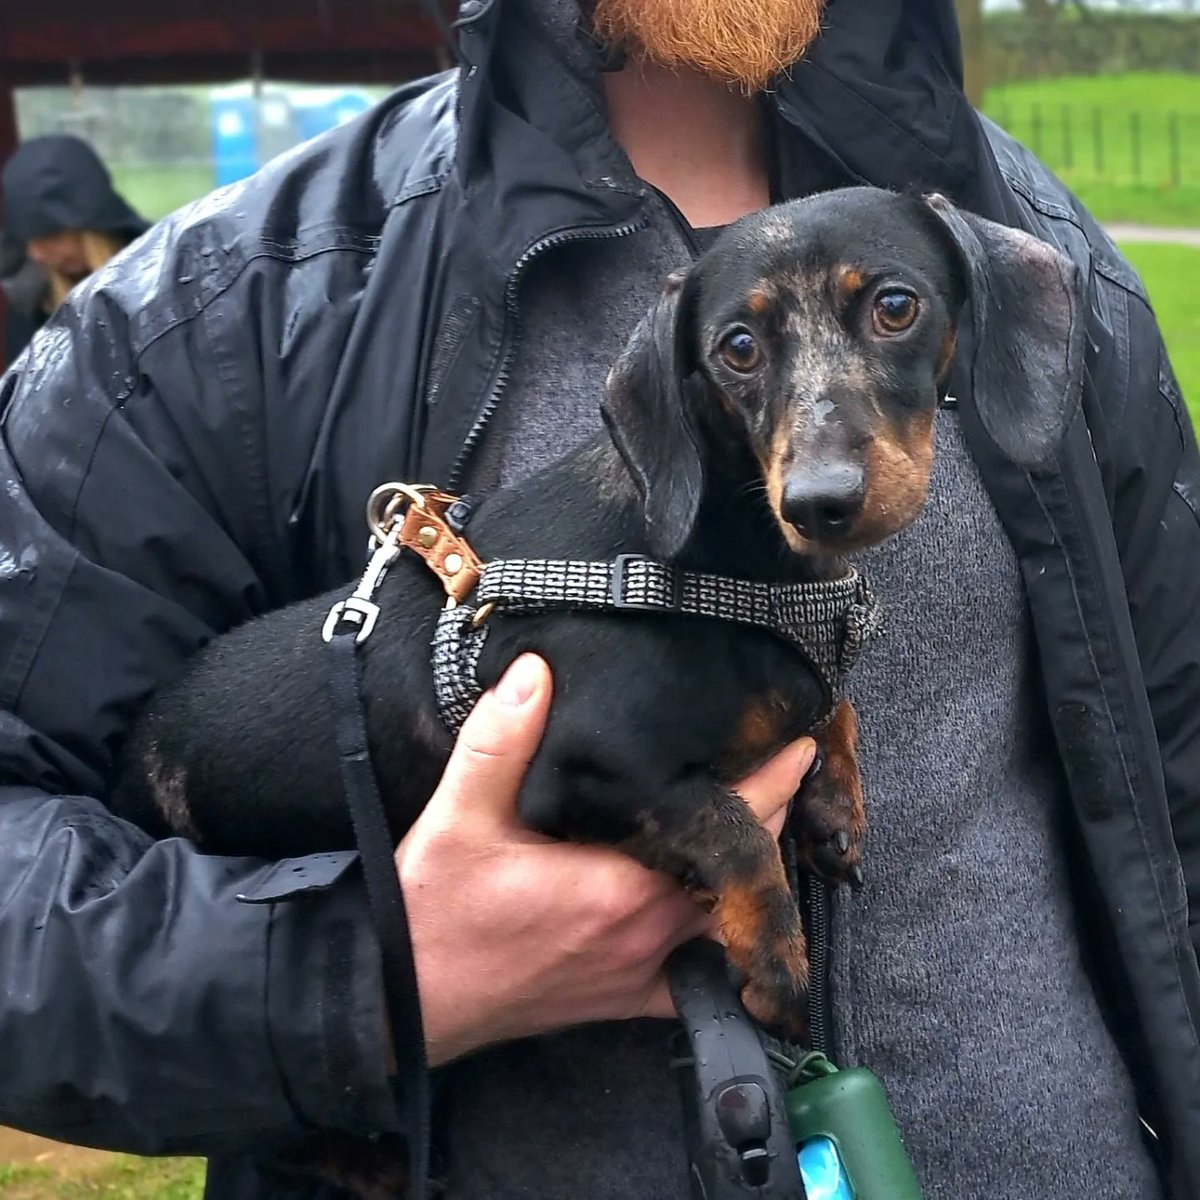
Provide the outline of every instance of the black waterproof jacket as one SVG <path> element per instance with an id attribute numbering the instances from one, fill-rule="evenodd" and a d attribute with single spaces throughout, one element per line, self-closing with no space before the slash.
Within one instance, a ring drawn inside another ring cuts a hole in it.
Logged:
<path id="1" fill-rule="evenodd" d="M 627 236 L 644 222 L 650 198 L 606 133 L 595 82 L 526 20 L 527 0 L 465 0 L 462 73 L 410 84 L 372 112 L 164 223 L 80 290 L 1 386 L 0 622 L 0 1121 L 66 1139 L 138 1151 L 212 1154 L 211 1196 L 232 1200 L 318 1196 L 269 1172 L 264 1153 L 313 1125 L 393 1129 L 405 1120 L 384 1076 L 377 952 L 352 854 L 278 864 L 202 857 L 181 840 L 156 843 L 110 816 L 102 803 L 115 745 L 138 703 L 208 637 L 251 615 L 349 579 L 362 564 L 364 497 L 379 480 L 408 477 L 454 485 L 504 389 L 520 324 L 518 282 L 530 262 L 560 241 Z M 965 383 L 957 389 L 973 453 L 1020 559 L 1036 632 L 1043 685 L 1072 797 L 1071 838 L 1083 932 L 1098 984 L 1181 1200 L 1200 1196 L 1200 971 L 1200 467 L 1195 440 L 1140 283 L 1073 199 L 1024 151 L 978 118 L 964 101 L 951 0 L 835 0 L 815 55 L 773 97 L 782 136 L 851 180 L 942 191 L 982 213 L 1051 240 L 1080 264 L 1089 289 L 1082 403 L 1048 465 L 1021 470 L 986 433 Z"/>

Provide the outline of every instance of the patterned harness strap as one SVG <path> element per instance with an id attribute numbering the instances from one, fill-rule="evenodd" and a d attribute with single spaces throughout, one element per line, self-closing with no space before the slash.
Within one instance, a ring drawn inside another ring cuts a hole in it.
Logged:
<path id="1" fill-rule="evenodd" d="M 684 571 L 639 555 L 622 555 L 611 561 L 507 559 L 484 564 L 471 602 L 445 609 L 439 619 L 433 641 L 433 672 L 438 705 L 446 725 L 456 733 L 482 692 L 476 673 L 492 610 L 514 615 L 560 610 L 654 613 L 712 618 L 767 629 L 792 645 L 813 667 L 825 692 L 821 720 L 827 719 L 842 693 L 843 683 L 866 643 L 880 630 L 881 608 L 862 577 L 853 569 L 839 580 L 806 583 L 770 584 Z"/>
<path id="2" fill-rule="evenodd" d="M 389 482 L 375 489 L 367 504 L 367 523 L 372 532 L 372 556 L 356 589 L 330 609 L 321 634 L 327 643 L 350 626 L 357 646 L 371 636 L 380 610 L 374 599 L 382 581 L 404 549 L 419 556 L 440 582 L 448 598 L 435 630 L 432 661 L 437 702 L 446 725 L 456 734 L 482 692 L 476 671 L 493 612 L 516 615 L 557 610 L 652 613 L 724 620 L 767 630 L 789 643 L 811 665 L 824 691 L 820 722 L 826 721 L 840 698 L 845 680 L 866 643 L 879 632 L 882 610 L 861 576 L 853 569 L 838 580 L 803 583 L 771 584 L 685 571 L 637 554 L 618 555 L 613 561 L 509 559 L 483 564 L 463 535 L 472 510 L 471 502 L 428 486 Z"/>

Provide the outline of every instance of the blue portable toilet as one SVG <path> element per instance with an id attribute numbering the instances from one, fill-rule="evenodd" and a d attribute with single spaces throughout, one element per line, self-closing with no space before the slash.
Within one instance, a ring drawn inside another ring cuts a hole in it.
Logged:
<path id="1" fill-rule="evenodd" d="M 292 94 L 297 133 L 301 140 L 307 140 L 353 119 L 371 106 L 371 99 L 361 91 L 350 89 L 322 89 L 305 89 Z"/>
<path id="2" fill-rule="evenodd" d="M 237 84 L 211 90 L 210 94 L 215 184 L 221 186 L 245 178 L 274 156 L 329 129 L 345 123 L 370 107 L 372 101 L 364 91 L 352 89 L 263 87 L 257 98 L 251 84 Z"/>
<path id="3" fill-rule="evenodd" d="M 252 92 L 244 87 L 215 89 L 210 95 L 215 185 L 221 186 L 237 181 L 253 173 L 259 167 L 256 109 L 256 101 Z"/>

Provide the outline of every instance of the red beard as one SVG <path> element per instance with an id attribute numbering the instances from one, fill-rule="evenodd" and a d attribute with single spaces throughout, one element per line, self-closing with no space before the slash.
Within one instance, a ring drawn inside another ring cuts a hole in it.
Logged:
<path id="1" fill-rule="evenodd" d="M 800 60 L 817 36 L 827 0 L 673 0 L 595 0 L 594 23 L 597 34 L 612 44 L 644 51 L 648 58 L 668 67 L 690 67 L 752 92 L 764 89 L 774 77 Z"/>

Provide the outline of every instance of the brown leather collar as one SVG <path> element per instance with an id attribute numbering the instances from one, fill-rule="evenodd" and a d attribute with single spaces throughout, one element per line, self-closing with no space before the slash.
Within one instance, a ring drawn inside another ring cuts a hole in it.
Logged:
<path id="1" fill-rule="evenodd" d="M 447 596 L 461 604 L 475 588 L 482 570 L 481 561 L 466 540 L 451 527 L 446 514 L 459 498 L 426 485 L 403 485 L 394 483 L 375 490 L 368 505 L 368 521 L 377 539 L 383 543 L 397 520 L 401 509 L 405 508 L 397 540 L 399 545 L 419 555 L 441 583 Z"/>

